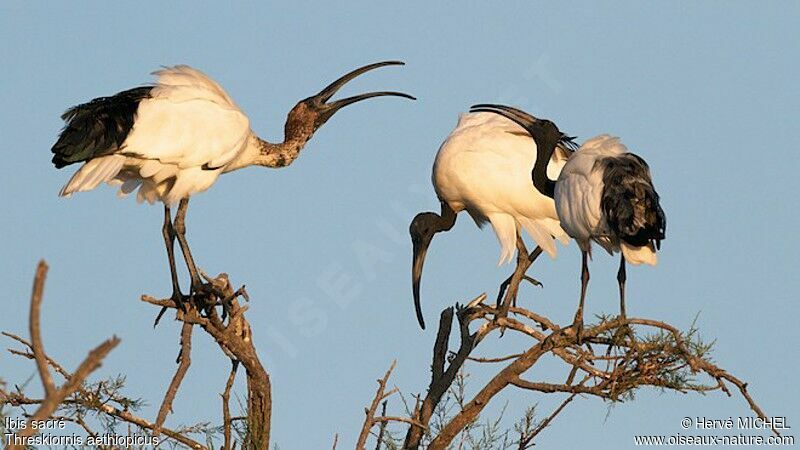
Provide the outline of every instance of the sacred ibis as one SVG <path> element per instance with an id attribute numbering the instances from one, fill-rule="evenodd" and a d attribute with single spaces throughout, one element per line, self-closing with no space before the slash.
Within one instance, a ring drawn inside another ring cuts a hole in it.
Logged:
<path id="1" fill-rule="evenodd" d="M 555 199 L 555 205 L 562 228 L 576 241 L 582 253 L 581 288 L 580 301 L 573 325 L 580 342 L 583 324 L 583 308 L 589 277 L 588 260 L 591 256 L 591 241 L 596 242 L 610 254 L 621 252 L 617 277 L 620 295 L 620 317 L 625 320 L 625 297 L 626 263 L 655 265 L 661 240 L 665 238 L 666 218 L 653 183 L 648 165 L 642 158 L 628 151 L 619 138 L 603 134 L 588 140 L 568 159 L 556 181 L 544 171 L 533 169 L 532 180 L 535 187 Z M 481 111 L 491 111 L 516 122 L 525 128 L 535 141 L 563 139 L 563 135 L 552 121 L 538 119 L 518 109 L 501 105 L 482 105 Z"/>
<path id="2" fill-rule="evenodd" d="M 454 226 L 457 214 L 465 209 L 479 227 L 490 223 L 501 246 L 499 265 L 512 260 L 515 244 L 519 252 L 518 265 L 524 260 L 525 268 L 544 250 L 553 258 L 556 254 L 554 237 L 566 243 L 568 238 L 560 226 L 552 197 L 530 183 L 531 170 L 541 170 L 556 178 L 572 151 L 572 143 L 568 139 L 553 143 L 554 147 L 544 157 L 539 145 L 532 148 L 529 135 L 511 120 L 485 112 L 461 114 L 457 125 L 439 148 L 433 167 L 432 182 L 441 205 L 441 213 L 425 212 L 416 215 L 409 226 L 413 246 L 412 287 L 417 318 L 421 327 L 425 328 L 420 302 L 420 282 L 427 250 L 434 235 L 439 232 L 448 231 Z M 538 246 L 529 256 L 521 238 L 522 228 L 530 235 Z"/>
<path id="3" fill-rule="evenodd" d="M 65 125 L 52 149 L 52 162 L 58 169 L 75 163 L 84 163 L 60 191 L 61 197 L 93 189 L 103 182 L 120 185 L 119 195 L 125 196 L 138 188 L 137 201 L 158 202 L 164 203 L 164 224 L 162 230 L 170 266 L 174 300 L 180 304 L 187 298 L 180 291 L 174 257 L 174 240 L 178 240 L 191 276 L 190 296 L 203 287 L 185 236 L 185 218 L 190 197 L 211 187 L 220 175 L 250 166 L 278 168 L 291 164 L 314 132 L 343 107 L 370 98 L 382 96 L 414 97 L 404 93 L 385 91 L 367 93 L 329 102 L 332 96 L 346 83 L 364 73 L 380 67 L 405 64 L 398 61 L 387 61 L 367 65 L 347 73 L 314 95 L 298 102 L 289 112 L 285 122 L 283 143 L 270 143 L 260 138 L 251 130 L 248 118 L 219 84 L 197 69 L 184 65 L 166 67 L 153 73 L 156 77 L 155 84 L 135 88 L 70 108 L 62 115 Z M 176 203 L 180 204 L 173 220 L 169 209 Z"/>

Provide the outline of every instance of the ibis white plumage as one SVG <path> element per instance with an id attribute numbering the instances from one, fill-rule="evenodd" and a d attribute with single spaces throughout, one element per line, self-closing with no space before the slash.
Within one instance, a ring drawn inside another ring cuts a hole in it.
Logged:
<path id="1" fill-rule="evenodd" d="M 621 252 L 618 276 L 621 318 L 625 318 L 625 299 L 626 263 L 655 265 L 657 261 L 656 251 L 660 248 L 660 241 L 665 238 L 666 219 L 647 164 L 641 157 L 629 152 L 616 136 L 600 135 L 585 142 L 567 161 L 556 180 L 546 174 L 533 170 L 533 184 L 541 191 L 553 197 L 561 226 L 578 244 L 582 253 L 581 288 L 580 301 L 574 324 L 579 340 L 582 328 L 584 300 L 589 279 L 588 260 L 591 255 L 591 243 L 596 242 L 610 254 Z M 536 118 L 516 108 L 494 105 L 493 111 L 522 125 L 537 142 L 558 140 L 564 136 L 553 122 Z M 552 146 L 537 146 L 547 155 Z"/>
<path id="2" fill-rule="evenodd" d="M 199 70 L 183 65 L 167 67 L 155 72 L 156 81 L 153 85 L 139 87 L 70 108 L 62 115 L 66 125 L 52 148 L 54 165 L 59 168 L 75 163 L 84 163 L 60 191 L 62 196 L 93 189 L 103 182 L 120 185 L 119 194 L 124 196 L 138 189 L 137 200 L 164 203 L 165 213 L 163 232 L 171 268 L 174 300 L 181 302 L 185 297 L 180 292 L 174 261 L 173 240 L 178 239 L 190 272 L 193 293 L 202 286 L 185 237 L 185 216 L 189 198 L 213 185 L 221 174 L 250 166 L 281 167 L 291 164 L 314 132 L 342 107 L 365 99 L 382 96 L 413 97 L 404 93 L 385 91 L 362 94 L 329 103 L 330 98 L 347 82 L 368 71 L 384 66 L 404 64 L 398 61 L 386 61 L 365 66 L 350 72 L 333 82 L 317 94 L 298 102 L 288 114 L 284 128 L 284 142 L 274 144 L 261 139 L 252 131 L 248 118 L 219 84 Z M 174 222 L 171 217 L 170 206 L 179 203 Z"/>
<path id="3" fill-rule="evenodd" d="M 520 236 L 524 229 L 539 246 L 531 258 L 535 258 L 543 250 L 553 257 L 557 256 L 554 238 L 567 242 L 568 237 L 559 225 L 554 202 L 531 184 L 531 172 L 536 166 L 556 178 L 572 151 L 570 142 L 564 139 L 545 157 L 532 143 L 529 135 L 511 120 L 484 111 L 461 115 L 457 125 L 440 147 L 433 166 L 432 181 L 441 205 L 441 213 L 427 212 L 418 214 L 411 223 L 410 230 L 413 246 L 412 287 L 417 317 L 421 328 L 425 328 L 420 302 L 420 281 L 426 253 L 434 234 L 449 230 L 454 226 L 457 213 L 465 210 L 479 227 L 490 222 L 501 246 L 500 264 L 510 261 L 517 246 L 522 256 L 524 249 Z"/>

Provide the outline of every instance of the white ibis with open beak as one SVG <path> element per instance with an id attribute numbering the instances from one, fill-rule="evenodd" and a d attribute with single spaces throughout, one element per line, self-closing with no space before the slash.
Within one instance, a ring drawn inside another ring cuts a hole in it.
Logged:
<path id="1" fill-rule="evenodd" d="M 152 203 L 159 201 L 164 204 L 165 217 L 162 229 L 170 265 L 174 300 L 181 305 L 186 297 L 180 291 L 174 258 L 174 239 L 178 239 L 191 276 L 191 294 L 201 288 L 202 284 L 185 236 L 185 217 L 190 197 L 211 187 L 220 175 L 250 166 L 277 168 L 291 164 L 314 132 L 343 107 L 370 98 L 382 96 L 413 97 L 404 93 L 385 91 L 368 93 L 330 102 L 331 97 L 347 82 L 364 73 L 380 67 L 404 64 L 398 61 L 387 61 L 368 65 L 350 72 L 335 81 L 318 93 L 299 102 L 289 112 L 285 123 L 283 142 L 275 144 L 261 139 L 251 130 L 248 118 L 219 84 L 198 70 L 184 64 L 155 71 L 156 81 L 153 85 L 138 87 L 69 108 L 62 117 L 66 124 L 52 150 L 52 161 L 58 169 L 77 162 L 83 164 L 62 189 L 61 197 L 93 189 L 103 182 L 120 185 L 119 195 L 127 195 L 138 188 L 137 200 Z M 169 208 L 177 203 L 178 209 L 173 222 Z"/>

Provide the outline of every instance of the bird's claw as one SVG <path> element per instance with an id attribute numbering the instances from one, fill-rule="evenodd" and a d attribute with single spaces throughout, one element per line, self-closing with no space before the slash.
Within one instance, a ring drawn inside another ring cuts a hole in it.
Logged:
<path id="1" fill-rule="evenodd" d="M 625 337 L 629 337 L 631 342 L 631 343 L 635 342 L 635 336 L 631 327 L 626 323 L 618 327 L 614 334 L 612 338 L 613 345 L 618 346 L 623 343 Z M 625 320 L 624 315 L 620 319 Z"/>
<path id="2" fill-rule="evenodd" d="M 177 289 L 175 289 L 170 297 L 176 309 L 184 314 L 188 312 L 188 304 L 192 297 L 184 295 Z M 159 323 L 161 319 L 168 309 L 168 306 L 163 306 L 157 315 L 154 321 L 153 327 L 155 328 Z"/>
<path id="3" fill-rule="evenodd" d="M 523 280 L 527 281 L 534 285 L 535 286 L 539 287 L 543 287 L 543 284 L 539 281 L 529 276 L 525 275 L 523 278 Z"/>
<path id="4" fill-rule="evenodd" d="M 211 277 L 203 271 L 199 269 L 199 274 L 205 281 L 198 280 L 193 284 L 192 291 L 193 301 L 198 310 L 204 313 L 207 317 L 216 306 L 222 306 L 221 319 L 224 321 L 230 314 L 232 300 L 238 296 L 243 296 L 246 300 L 250 300 L 247 294 L 243 287 L 236 291 L 232 288 L 227 274 L 222 273 L 215 277 Z"/>

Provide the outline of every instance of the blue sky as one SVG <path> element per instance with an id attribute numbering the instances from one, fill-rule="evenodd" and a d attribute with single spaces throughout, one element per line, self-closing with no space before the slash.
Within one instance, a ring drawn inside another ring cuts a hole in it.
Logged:
<path id="1" fill-rule="evenodd" d="M 768 414 L 788 416 L 791 426 L 799 425 L 800 397 L 785 384 L 798 378 L 798 218 L 796 192 L 800 189 L 797 120 L 800 115 L 798 4 L 789 2 L 575 2 L 561 6 L 542 2 L 347 2 L 331 6 L 310 2 L 219 4 L 175 1 L 122 5 L 106 2 L 58 3 L 5 2 L 0 8 L 0 149 L 5 169 L 0 181 L 4 205 L 0 217 L 0 271 L 5 299 L 0 329 L 24 334 L 30 284 L 37 259 L 46 258 L 51 266 L 43 314 L 47 350 L 73 368 L 92 346 L 114 333 L 123 341 L 105 363 L 101 374 L 128 373 L 128 393 L 151 401 L 144 414 L 152 418 L 173 372 L 179 327 L 168 319 L 153 331 L 155 309 L 138 301 L 139 294 L 167 295 L 170 285 L 160 232 L 162 209 L 118 200 L 109 186 L 65 200 L 55 195 L 73 170 L 52 168 L 49 149 L 62 125 L 58 116 L 71 105 L 150 81 L 148 73 L 162 65 L 189 63 L 216 78 L 248 114 L 254 129 L 266 138 L 280 138 L 285 114 L 297 102 L 353 67 L 385 59 L 402 59 L 409 65 L 382 69 L 352 83 L 344 94 L 391 88 L 417 95 L 418 103 L 385 98 L 347 108 L 321 129 L 293 165 L 283 170 L 249 169 L 222 177 L 212 190 L 194 198 L 188 220 L 189 239 L 200 266 L 210 273 L 227 272 L 253 295 L 249 316 L 258 349 L 272 375 L 274 390 L 273 440 L 284 449 L 327 448 L 338 431 L 342 449 L 353 445 L 377 379 L 396 357 L 395 383 L 406 394 L 425 390 L 434 331 L 420 332 L 414 319 L 410 288 L 410 248 L 405 227 L 416 212 L 437 208 L 429 171 L 438 145 L 471 103 L 503 101 L 556 121 L 560 128 L 583 139 L 608 131 L 649 161 L 670 224 L 658 267 L 628 270 L 628 313 L 688 327 L 697 314 L 703 335 L 716 341 L 716 361 L 750 383 L 751 392 Z M 644 391 L 635 402 L 616 406 L 607 417 L 607 404 L 590 398 L 576 400 L 538 441 L 543 448 L 630 448 L 635 434 L 682 434 L 682 417 L 727 418 L 750 414 L 743 399 Z M 462 217 L 453 230 L 433 241 L 423 283 L 423 308 L 430 323 L 445 306 L 494 289 L 513 267 L 495 268 L 499 250 L 494 235 Z M 192 366 L 168 424 L 216 419 L 228 365 L 209 338 L 197 337 Z M 522 302 L 566 323 L 572 317 L 578 296 L 579 251 L 573 243 L 553 261 L 542 258 L 531 270 L 545 290 L 524 289 Z M 586 314 L 616 313 L 615 260 L 596 252 Z M 546 411 L 561 399 L 509 391 L 497 401 L 510 400 L 509 418 L 535 402 Z M 2 353 L 0 377 L 20 382 L 35 369 Z M 485 355 L 515 345 L 512 340 L 488 343 Z M 475 386 L 489 374 L 476 367 Z"/>

